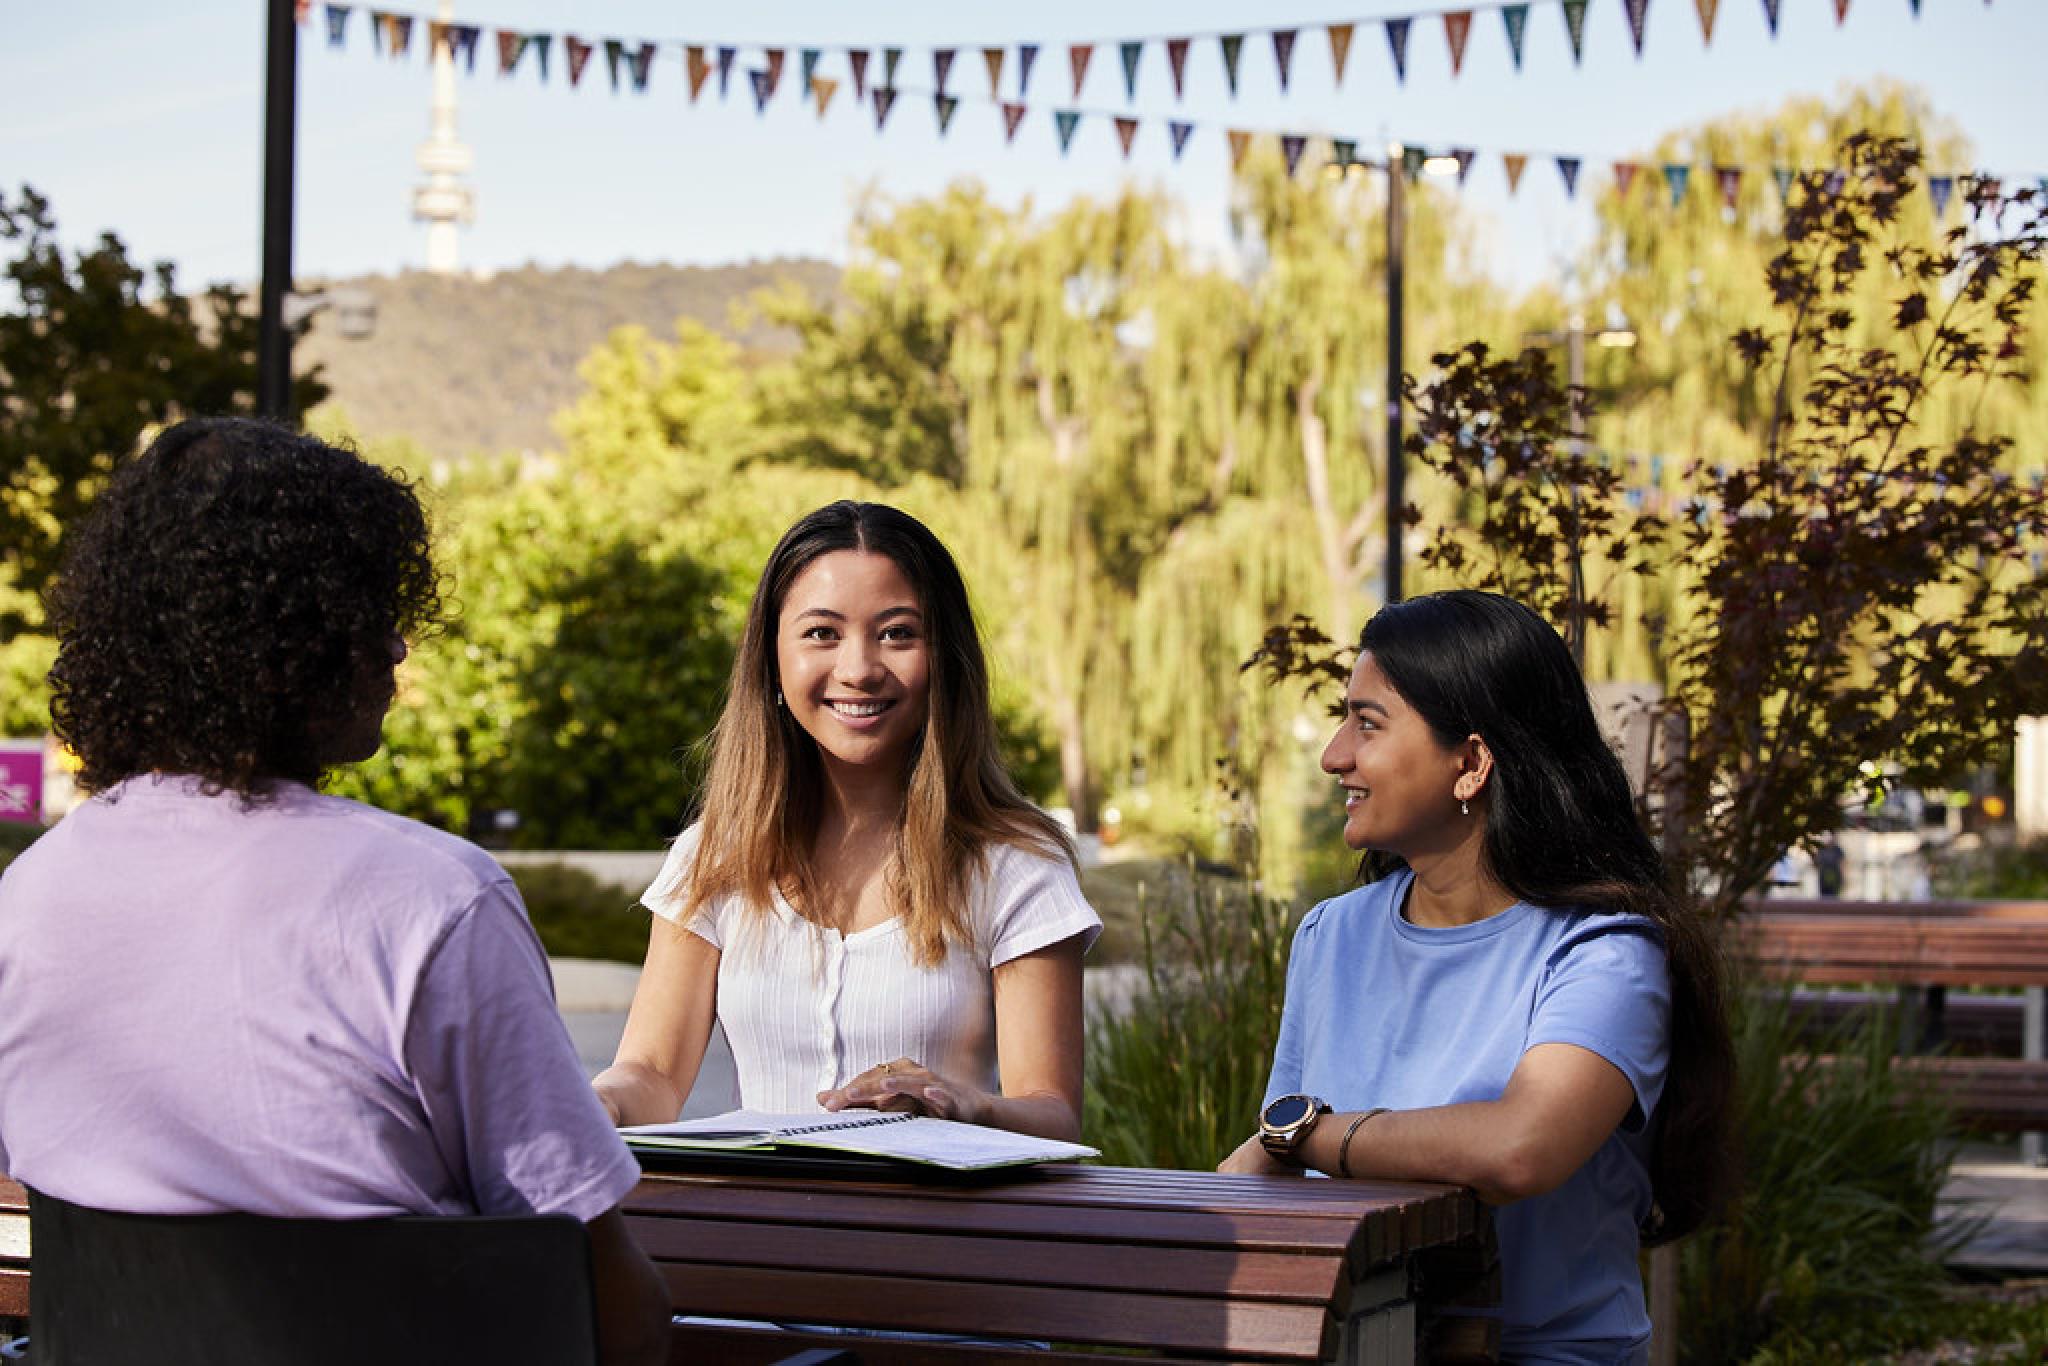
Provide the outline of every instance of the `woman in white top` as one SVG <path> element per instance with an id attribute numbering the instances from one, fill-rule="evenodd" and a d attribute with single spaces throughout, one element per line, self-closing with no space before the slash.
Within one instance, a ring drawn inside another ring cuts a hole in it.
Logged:
<path id="1" fill-rule="evenodd" d="M 1082 1085 L 1081 957 L 1101 926 L 1080 892 L 1066 833 L 1018 792 L 999 760 L 983 656 L 960 573 L 943 545 L 918 521 L 886 505 L 838 502 L 802 518 L 779 542 L 756 589 L 713 747 L 702 818 L 679 838 L 643 901 L 656 915 L 645 966 L 615 1062 L 593 1084 L 619 1124 L 673 1120 L 694 1083 L 714 1020 L 725 1026 L 745 1107 L 780 1112 L 865 1106 L 934 1115 L 1064 1139 L 1079 1138 Z"/>

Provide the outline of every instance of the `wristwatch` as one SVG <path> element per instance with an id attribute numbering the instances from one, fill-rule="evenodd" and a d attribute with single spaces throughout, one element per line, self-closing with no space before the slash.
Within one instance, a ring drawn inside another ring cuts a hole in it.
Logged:
<path id="1" fill-rule="evenodd" d="M 1298 1149 L 1321 1116 L 1330 1112 L 1331 1106 L 1319 1097 L 1303 1094 L 1291 1094 L 1276 1098 L 1263 1108 L 1259 1122 L 1259 1139 L 1266 1152 L 1277 1161 L 1299 1166 Z"/>

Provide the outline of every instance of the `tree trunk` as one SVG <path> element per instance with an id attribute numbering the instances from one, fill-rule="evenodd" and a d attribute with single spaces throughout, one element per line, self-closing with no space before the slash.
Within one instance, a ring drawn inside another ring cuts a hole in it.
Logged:
<path id="1" fill-rule="evenodd" d="M 1059 694 L 1053 700 L 1053 720 L 1058 734 L 1062 787 L 1077 830 L 1082 833 L 1095 833 L 1098 828 L 1097 800 L 1088 767 L 1082 715 L 1079 706 L 1071 696 Z"/>

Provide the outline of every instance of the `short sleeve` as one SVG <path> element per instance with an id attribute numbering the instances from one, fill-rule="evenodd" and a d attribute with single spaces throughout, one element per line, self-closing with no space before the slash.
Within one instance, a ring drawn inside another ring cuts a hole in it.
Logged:
<path id="1" fill-rule="evenodd" d="M 1660 1097 L 1669 1059 L 1670 988 L 1666 956 L 1656 927 L 1647 921 L 1616 921 L 1575 936 L 1553 958 L 1535 996 L 1527 1044 L 1568 1043 L 1587 1049 L 1610 1062 L 1627 1077 L 1637 1102 L 1622 1126 L 1629 1131 L 1641 1131 Z"/>
<path id="2" fill-rule="evenodd" d="M 678 923 L 685 900 L 686 885 L 694 864 L 701 832 L 701 826 L 691 825 L 673 841 L 659 873 L 640 898 L 640 904 L 656 915 L 674 924 Z M 716 918 L 708 907 L 700 907 L 683 927 L 707 941 L 714 947 L 724 949 Z"/>
<path id="3" fill-rule="evenodd" d="M 1083 936 L 1083 952 L 1092 946 L 1101 929 L 1101 919 L 1084 897 L 1072 866 L 1063 858 L 1055 859 L 1003 845 L 990 852 L 984 896 L 991 915 L 986 937 L 991 968 L 1078 935 Z"/>
<path id="4" fill-rule="evenodd" d="M 639 1179 L 639 1169 L 590 1087 L 556 1006 L 544 953 L 508 881 L 488 884 L 443 937 L 422 970 L 406 1026 L 405 1059 L 437 1145 L 450 1172 L 470 1191 L 480 1214 L 566 1213 L 586 1222 L 616 1205 Z"/>
<path id="5" fill-rule="evenodd" d="M 1304 983 L 1309 961 L 1315 951 L 1315 934 L 1328 902 L 1318 904 L 1305 916 L 1295 932 L 1289 955 L 1281 1019 L 1272 1065 L 1262 1105 L 1284 1095 L 1297 1094 L 1302 1091 L 1302 1019 L 1307 1010 L 1307 989 Z"/>

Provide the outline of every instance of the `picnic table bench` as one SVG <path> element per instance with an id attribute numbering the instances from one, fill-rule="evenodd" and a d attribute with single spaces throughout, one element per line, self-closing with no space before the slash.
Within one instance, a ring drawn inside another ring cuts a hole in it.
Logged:
<path id="1" fill-rule="evenodd" d="M 1890 984 L 1899 987 L 1908 1016 L 1902 1023 L 1902 1053 L 1943 1043 L 1946 987 L 2021 987 L 2020 1058 L 1914 1057 L 1910 1065 L 1932 1078 L 1966 1121 L 1988 1128 L 2026 1131 L 2029 1160 L 2040 1161 L 2040 1132 L 2048 1129 L 2048 902 L 1946 901 L 1903 902 L 1772 899 L 1750 903 L 1738 922 L 1736 943 L 1766 973 L 1781 980 L 1819 985 Z"/>
<path id="2" fill-rule="evenodd" d="M 1366 1363 L 1490 1359 L 1491 1344 L 1466 1332 L 1480 1320 L 1434 1318 L 1440 1307 L 1497 1303 L 1498 1267 L 1488 1216 L 1469 1191 L 1441 1186 L 1097 1167 L 1055 1167 L 992 1183 L 963 1185 L 804 1176 L 762 1165 L 756 1170 L 650 1173 L 624 1202 L 628 1225 L 664 1275 L 677 1314 L 751 1322 L 677 1324 L 670 1362 L 774 1363 L 810 1347 L 845 1350 L 864 1362 L 939 1363 L 1103 1361 L 1102 1349 L 1155 1362 L 1276 1361 Z M 24 1191 L 0 1179 L 0 1316 L 27 1316 L 30 1267 Z M 1052 1348 L 835 1336 L 790 1324 L 1026 1339 Z"/>

